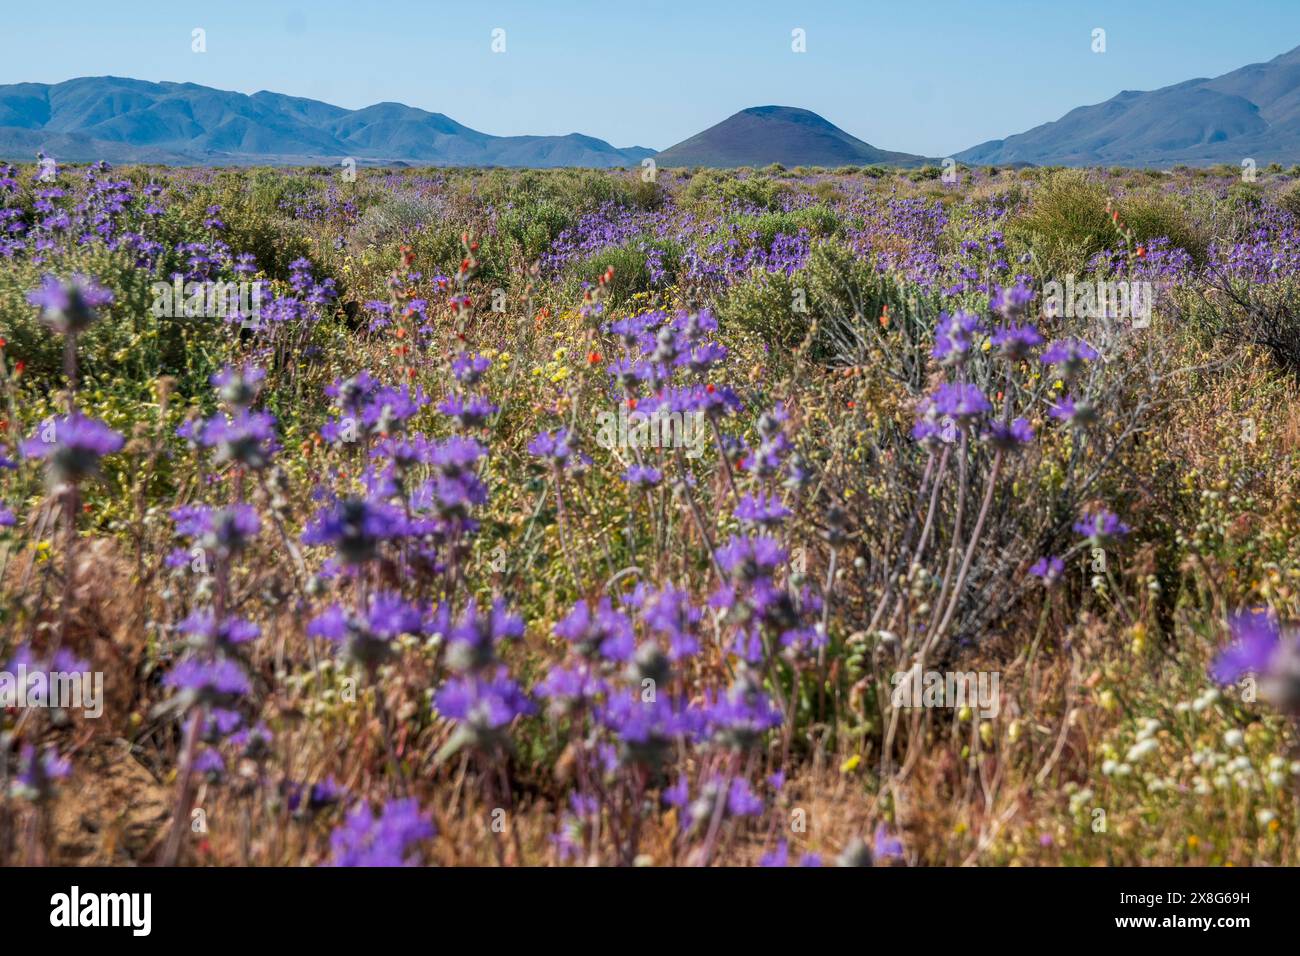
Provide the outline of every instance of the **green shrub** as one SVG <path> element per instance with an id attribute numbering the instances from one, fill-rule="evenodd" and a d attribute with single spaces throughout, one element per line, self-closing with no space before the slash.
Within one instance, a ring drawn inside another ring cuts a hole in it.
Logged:
<path id="1" fill-rule="evenodd" d="M 1119 205 L 1122 221 L 1132 232 L 1136 242 L 1145 244 L 1156 238 L 1167 238 L 1173 246 L 1185 250 L 1198 265 L 1204 263 L 1209 243 L 1209 238 L 1174 197 L 1164 193 L 1145 192 L 1124 197 Z"/>
<path id="2" fill-rule="evenodd" d="M 873 262 L 858 258 L 851 250 L 837 243 L 825 242 L 815 244 L 804 273 L 809 304 L 818 322 L 819 334 L 809 354 L 814 361 L 860 366 L 872 358 L 871 342 L 883 332 L 878 319 L 887 308 L 890 319 L 889 333 L 895 343 L 888 353 L 888 375 L 919 388 L 927 373 L 928 351 L 936 318 L 941 306 L 937 292 L 926 291 L 901 281 L 894 273 L 877 271 Z"/>
<path id="3" fill-rule="evenodd" d="M 843 194 L 836 184 L 828 180 L 823 180 L 815 184 L 807 191 L 823 203 L 829 204 L 838 202 L 843 199 Z"/>
<path id="4" fill-rule="evenodd" d="M 1047 273 L 1080 271 L 1091 256 L 1116 241 L 1116 231 L 1106 208 L 1107 194 L 1103 186 L 1083 171 L 1063 170 L 1048 172 L 1033 192 L 1029 208 L 1010 222 L 1007 231 L 1021 238 Z"/>
<path id="5" fill-rule="evenodd" d="M 811 317 L 806 280 L 801 274 L 768 273 L 757 269 L 733 285 L 717 308 L 720 321 L 731 331 L 751 336 L 772 347 L 774 355 L 797 347 L 804 341 Z M 800 312 L 800 307 L 810 310 Z"/>
<path id="6" fill-rule="evenodd" d="M 733 172 L 718 170 L 707 170 L 692 178 L 683 195 L 688 204 L 700 205 L 708 203 L 735 204 L 767 210 L 781 209 L 782 200 L 796 192 L 792 184 L 760 175 L 739 176 Z"/>
<path id="7" fill-rule="evenodd" d="M 1278 204 L 1294 216 L 1300 218 L 1300 182 L 1294 182 L 1284 189 L 1278 197 Z"/>
<path id="8" fill-rule="evenodd" d="M 501 212 L 497 220 L 497 230 L 512 246 L 514 251 L 528 264 L 538 260 L 561 232 L 573 224 L 574 218 L 569 209 L 549 200 L 540 203 L 513 207 Z"/>
<path id="9" fill-rule="evenodd" d="M 363 244 L 385 245 L 394 241 L 402 241 L 410 239 L 421 230 L 438 224 L 442 217 L 442 205 L 437 201 L 412 193 L 403 192 L 393 194 L 376 204 L 369 206 L 361 217 L 354 234 L 357 241 Z"/>
<path id="10" fill-rule="evenodd" d="M 1253 213 L 1259 210 L 1264 201 L 1264 193 L 1261 185 L 1256 182 L 1248 182 L 1240 181 L 1230 186 L 1227 193 L 1226 203 L 1230 210 Z"/>
<path id="11" fill-rule="evenodd" d="M 908 171 L 906 175 L 912 182 L 920 182 L 936 180 L 941 178 L 943 171 L 940 167 L 930 164 L 926 164 L 919 168 Z"/>
<path id="12" fill-rule="evenodd" d="M 135 267 L 135 255 L 125 251 L 110 252 L 102 245 L 80 247 L 61 261 L 60 276 L 78 272 L 94 276 L 114 293 L 114 302 L 101 312 L 100 321 L 78 337 L 79 369 L 84 383 L 116 377 L 149 382 L 165 374 L 177 377 L 183 395 L 208 392 L 207 377 L 218 368 L 233 333 L 223 319 L 204 317 L 160 317 L 152 315 L 154 277 Z M 10 354 L 23 356 L 29 377 L 62 381 L 64 340 L 38 320 L 38 311 L 25 300 L 28 292 L 39 285 L 45 268 L 17 259 L 0 272 L 0 335 L 8 341 Z"/>
<path id="13" fill-rule="evenodd" d="M 633 295 L 649 291 L 656 285 L 650 268 L 652 253 L 659 252 L 658 258 L 665 275 L 660 284 L 670 285 L 675 281 L 683 249 L 678 243 L 668 241 L 652 240 L 605 249 L 595 254 L 573 268 L 571 274 L 574 279 L 593 284 L 610 266 L 614 268 L 613 280 L 606 286 L 611 305 L 616 306 L 625 302 Z"/>
<path id="14" fill-rule="evenodd" d="M 814 237 L 824 237 L 833 235 L 842 228 L 840 217 L 826 205 L 816 205 L 789 212 L 771 212 L 756 216 L 739 216 L 732 219 L 743 239 L 757 233 L 757 244 L 768 251 L 777 235 L 795 236 L 802 230 Z"/>

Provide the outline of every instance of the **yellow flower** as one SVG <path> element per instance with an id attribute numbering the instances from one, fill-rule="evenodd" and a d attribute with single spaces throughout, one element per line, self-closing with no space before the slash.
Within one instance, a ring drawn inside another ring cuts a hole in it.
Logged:
<path id="1" fill-rule="evenodd" d="M 1133 654 L 1138 655 L 1145 651 L 1147 634 L 1145 626 L 1140 622 L 1133 625 L 1130 631 L 1132 642 L 1132 650 Z"/>
<path id="2" fill-rule="evenodd" d="M 861 756 L 855 754 L 843 762 L 840 768 L 841 773 L 847 774 L 853 772 L 861 764 Z"/>

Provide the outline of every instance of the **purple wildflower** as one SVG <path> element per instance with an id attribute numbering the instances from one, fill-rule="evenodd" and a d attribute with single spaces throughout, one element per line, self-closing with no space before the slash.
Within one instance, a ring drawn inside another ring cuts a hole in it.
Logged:
<path id="1" fill-rule="evenodd" d="M 938 387 L 933 397 L 935 411 L 940 415 L 948 415 L 959 423 L 967 423 L 991 411 L 991 405 L 981 390 L 976 385 L 965 383 L 944 383 Z"/>
<path id="2" fill-rule="evenodd" d="M 735 517 L 747 525 L 767 528 L 777 526 L 793 513 L 774 497 L 769 497 L 760 492 L 757 496 L 748 494 L 742 498 L 734 512 Z"/>
<path id="3" fill-rule="evenodd" d="M 233 615 L 227 617 L 218 623 L 212 609 L 200 609 L 193 612 L 177 624 L 178 631 L 189 636 L 200 647 L 214 646 L 226 650 L 232 650 L 238 645 L 260 638 L 261 629 L 255 624 Z"/>
<path id="4" fill-rule="evenodd" d="M 991 340 L 993 346 L 998 349 L 1003 358 L 1013 362 L 1020 361 L 1027 358 L 1032 349 L 1043 343 L 1044 339 L 1033 325 L 1020 325 L 1012 323 L 999 327 L 993 334 Z"/>
<path id="5" fill-rule="evenodd" d="M 973 337 L 980 327 L 980 317 L 968 312 L 960 311 L 951 314 L 941 313 L 936 329 L 936 341 L 931 353 L 933 357 L 946 364 L 956 364 L 964 361 L 973 342 Z"/>
<path id="6" fill-rule="evenodd" d="M 332 858 L 330 865 L 344 867 L 391 867 L 417 865 L 421 860 L 417 845 L 435 835 L 436 831 L 432 823 L 420 813 L 418 802 L 413 798 L 390 800 L 376 817 L 365 803 L 357 806 L 331 835 Z"/>
<path id="7" fill-rule="evenodd" d="M 483 397 L 475 395 L 464 397 L 457 393 L 452 393 L 439 404 L 438 409 L 441 413 L 455 420 L 462 428 L 473 429 L 484 427 L 500 407 Z"/>
<path id="8" fill-rule="evenodd" d="M 635 464 L 628 467 L 622 476 L 624 481 L 635 488 L 649 489 L 656 486 L 662 481 L 663 475 L 662 470 L 649 466 Z"/>
<path id="9" fill-rule="evenodd" d="M 67 282 L 49 274 L 44 277 L 40 286 L 26 295 L 30 304 L 40 308 L 42 320 L 61 334 L 77 334 L 89 328 L 98 318 L 97 310 L 112 303 L 114 299 L 114 294 L 91 278 L 81 274 L 75 274 Z"/>
<path id="10" fill-rule="evenodd" d="M 248 678 L 241 667 L 233 660 L 221 659 L 211 662 L 190 658 L 179 662 L 164 679 L 164 685 L 178 689 L 187 702 L 224 704 L 249 693 L 251 688 Z"/>
<path id="11" fill-rule="evenodd" d="M 1102 509 L 1094 512 L 1085 511 L 1072 528 L 1076 533 L 1086 536 L 1095 541 L 1102 542 L 1128 534 L 1131 528 L 1114 514 L 1106 510 Z"/>
<path id="12" fill-rule="evenodd" d="M 1060 400 L 1059 404 L 1049 409 L 1047 414 L 1051 417 L 1081 428 L 1089 426 L 1097 420 L 1096 410 L 1092 404 L 1086 401 L 1077 401 L 1070 395 L 1066 395 Z"/>
<path id="13" fill-rule="evenodd" d="M 210 382 L 218 391 L 219 398 L 237 408 L 248 408 L 253 402 L 265 377 L 265 371 L 255 366 L 246 365 L 238 369 L 228 365 L 210 377 Z"/>
<path id="14" fill-rule="evenodd" d="M 1044 584 L 1049 586 L 1059 580 L 1064 571 L 1064 562 L 1062 558 L 1048 555 L 1040 558 L 1029 568 L 1029 574 L 1039 578 Z"/>
<path id="15" fill-rule="evenodd" d="M 57 481 L 77 482 L 98 472 L 100 458 L 117 451 L 124 445 L 124 438 L 99 420 L 86 417 L 75 411 L 71 416 L 45 419 L 36 435 L 21 443 L 21 451 L 28 458 L 48 459 L 51 476 Z"/>
<path id="16" fill-rule="evenodd" d="M 1247 674 L 1263 674 L 1267 672 L 1280 647 L 1280 632 L 1278 626 L 1266 610 L 1238 612 L 1229 619 L 1229 626 L 1234 642 L 1216 656 L 1210 667 L 1210 674 L 1220 684 L 1233 684 Z"/>
<path id="17" fill-rule="evenodd" d="M 556 635 L 570 642 L 580 656 L 591 658 L 598 656 L 610 661 L 625 662 L 632 657 L 635 645 L 631 620 L 624 614 L 612 608 L 610 597 L 602 597 L 594 610 L 584 598 L 577 601 L 570 613 L 554 627 Z"/>
<path id="18" fill-rule="evenodd" d="M 877 825 L 874 835 L 874 855 L 876 862 L 899 859 L 903 859 L 905 854 L 903 845 L 896 835 L 891 834 L 887 826 L 883 822 Z"/>
<path id="19" fill-rule="evenodd" d="M 478 383 L 491 365 L 491 361 L 481 355 L 462 352 L 452 362 L 452 372 L 456 379 L 463 385 L 471 387 Z"/>
<path id="20" fill-rule="evenodd" d="M 1008 424 L 1000 421 L 991 423 L 984 437 L 992 446 L 1000 450 L 1009 451 L 1015 450 L 1033 441 L 1034 433 L 1031 425 L 1024 417 L 1018 417 Z"/>
<path id="21" fill-rule="evenodd" d="M 1040 360 L 1043 364 L 1060 365 L 1065 375 L 1073 375 L 1081 371 L 1085 363 L 1098 358 L 1100 354 L 1083 340 L 1064 339 L 1053 342 L 1041 355 Z"/>
<path id="22" fill-rule="evenodd" d="M 317 512 L 302 535 L 303 542 L 310 545 L 333 544 L 342 560 L 349 564 L 360 564 L 374 557 L 381 542 L 402 536 L 406 529 L 405 517 L 401 510 L 391 505 L 373 502 L 360 498 L 347 498 Z"/>
<path id="23" fill-rule="evenodd" d="M 496 662 L 495 649 L 501 641 L 518 639 L 525 633 L 523 620 L 509 611 L 505 601 L 498 599 L 489 611 L 480 611 L 477 602 L 472 598 L 452 626 L 443 623 L 448 643 L 447 660 L 452 669 L 464 672 L 485 670 Z M 442 611 L 444 622 L 447 613 L 444 607 Z"/>
<path id="24" fill-rule="evenodd" d="M 527 447 L 528 452 L 537 457 L 548 460 L 554 464 L 562 467 L 570 456 L 569 435 L 567 428 L 561 428 L 553 432 L 543 431 L 537 434 L 529 443 Z"/>
<path id="25" fill-rule="evenodd" d="M 491 674 L 477 673 L 447 680 L 436 694 L 434 703 L 439 714 L 458 722 L 463 741 L 478 747 L 494 745 L 500 742 L 504 728 L 518 717 L 533 713 L 536 707 L 515 681 L 511 679 L 506 668 L 502 665 Z"/>
<path id="26" fill-rule="evenodd" d="M 1024 314 L 1033 298 L 1034 292 L 1026 286 L 1018 284 L 1010 287 L 994 287 L 990 295 L 989 306 L 991 310 L 1010 319 Z"/>

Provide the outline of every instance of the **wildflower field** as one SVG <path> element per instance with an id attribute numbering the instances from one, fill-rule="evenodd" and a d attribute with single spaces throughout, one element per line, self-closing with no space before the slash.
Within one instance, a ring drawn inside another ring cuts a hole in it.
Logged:
<path id="1" fill-rule="evenodd" d="M 0 863 L 248 865 L 1297 865 L 1300 651 L 1290 623 L 1300 611 L 1300 168 L 1147 171 L 1034 169 L 486 170 L 191 169 L 42 164 L 0 170 Z"/>

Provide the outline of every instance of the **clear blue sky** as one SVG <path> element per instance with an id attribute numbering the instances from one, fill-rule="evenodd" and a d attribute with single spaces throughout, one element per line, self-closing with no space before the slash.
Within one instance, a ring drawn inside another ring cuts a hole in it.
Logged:
<path id="1" fill-rule="evenodd" d="M 1149 89 L 1266 60 L 1300 44 L 1300 0 L 912 0 L 784 0 L 603 0 L 524 0 L 517 2 L 414 0 L 6 0 L 0 43 L 0 83 L 62 81 L 76 76 L 112 74 L 150 80 L 186 81 L 248 93 L 267 89 L 355 108 L 388 99 L 442 113 L 493 135 L 583 132 L 622 146 L 665 148 L 747 106 L 774 104 L 808 108 L 878 147 L 940 156 L 1056 118 L 1074 106 L 1099 102 L 1124 89 Z M 1106 53 L 1093 54 L 1091 34 L 1097 26 L 1106 29 Z M 207 53 L 191 52 L 191 30 L 206 30 Z M 806 30 L 807 53 L 791 52 L 791 30 Z M 494 28 L 505 29 L 506 53 L 491 52 Z"/>

